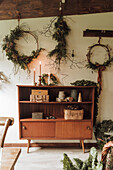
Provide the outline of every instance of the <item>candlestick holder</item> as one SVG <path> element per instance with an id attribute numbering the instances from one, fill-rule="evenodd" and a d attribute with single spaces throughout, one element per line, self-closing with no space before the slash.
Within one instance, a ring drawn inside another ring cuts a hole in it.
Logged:
<path id="1" fill-rule="evenodd" d="M 41 81 L 41 76 L 39 76 L 39 82 L 38 86 L 42 86 Z"/>
<path id="2" fill-rule="evenodd" d="M 38 85 L 36 84 L 38 83 L 34 82 L 34 86 Z"/>

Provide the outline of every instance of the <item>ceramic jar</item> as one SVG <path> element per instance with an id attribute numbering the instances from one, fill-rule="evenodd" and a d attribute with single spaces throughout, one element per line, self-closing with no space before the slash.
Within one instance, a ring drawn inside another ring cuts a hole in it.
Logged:
<path id="1" fill-rule="evenodd" d="M 64 100 L 65 96 L 65 95 L 64 91 L 59 91 L 58 97 L 59 99 Z"/>
<path id="2" fill-rule="evenodd" d="M 71 90 L 71 96 L 73 99 L 73 101 L 77 101 L 78 97 L 78 91 L 76 89 L 72 89 L 74 90 Z"/>

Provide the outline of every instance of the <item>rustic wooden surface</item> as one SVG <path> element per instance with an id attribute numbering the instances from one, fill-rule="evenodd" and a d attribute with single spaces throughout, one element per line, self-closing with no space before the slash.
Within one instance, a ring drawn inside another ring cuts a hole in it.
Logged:
<path id="1" fill-rule="evenodd" d="M 111 30 L 90 30 L 88 29 L 84 31 L 83 34 L 84 37 L 113 37 L 113 31 Z"/>
<path id="2" fill-rule="evenodd" d="M 3 148 L 2 153 L 2 160 L 1 161 L 0 170 L 10 170 L 14 169 L 14 166 L 20 154 L 21 150 L 20 148 Z"/>
<path id="3" fill-rule="evenodd" d="M 60 0 L 31 0 L 15 0 L 17 1 L 11 0 L 0 0 L 0 20 L 11 19 L 17 19 L 18 13 L 19 11 L 21 14 L 21 18 L 33 18 L 42 17 L 55 16 L 59 15 L 59 6 Z M 109 0 L 103 0 L 105 1 L 99 0 L 66 0 L 66 2 L 67 3 L 63 4 L 63 13 L 64 15 L 87 14 L 96 13 L 109 12 L 113 11 L 113 1 Z"/>

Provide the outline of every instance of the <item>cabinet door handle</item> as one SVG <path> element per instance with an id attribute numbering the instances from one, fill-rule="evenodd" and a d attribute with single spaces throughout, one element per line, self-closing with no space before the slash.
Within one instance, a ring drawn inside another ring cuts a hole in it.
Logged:
<path id="1" fill-rule="evenodd" d="M 87 130 L 91 130 L 90 126 L 87 126 Z"/>
<path id="2" fill-rule="evenodd" d="M 25 126 L 21 126 L 23 127 L 21 128 L 25 130 L 27 128 Z"/>

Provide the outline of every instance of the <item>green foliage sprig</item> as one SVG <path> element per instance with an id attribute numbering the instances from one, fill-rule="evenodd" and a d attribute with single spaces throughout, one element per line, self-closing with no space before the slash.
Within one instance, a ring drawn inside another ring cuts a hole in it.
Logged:
<path id="1" fill-rule="evenodd" d="M 98 88 L 98 84 L 95 82 L 87 80 L 80 80 L 76 81 L 72 83 L 71 84 L 71 85 L 78 86 L 95 86 L 95 92 L 94 105 L 94 116 L 93 121 L 94 119 L 93 123 L 95 126 L 97 116 L 98 114 L 98 101 L 99 95 Z"/>
<path id="2" fill-rule="evenodd" d="M 75 163 L 76 164 L 73 164 L 69 157 L 65 152 L 64 154 L 64 158 L 62 162 L 63 162 L 63 169 L 66 170 L 103 170 L 103 163 L 97 159 L 98 153 L 96 149 L 97 148 L 92 147 L 90 150 L 89 156 L 87 160 L 83 161 L 78 158 L 73 158 L 73 159 Z"/>
<path id="3" fill-rule="evenodd" d="M 61 15 L 59 16 L 58 17 L 58 18 L 54 25 L 54 31 L 55 29 L 53 36 L 52 34 L 52 38 L 56 40 L 58 43 L 55 48 L 55 49 L 52 50 L 49 54 L 50 57 L 55 56 L 56 56 L 55 63 L 60 65 L 60 63 L 61 59 L 65 59 L 67 56 L 67 51 L 66 47 L 67 45 L 66 40 L 66 36 L 69 34 L 70 30 L 69 26 L 68 26 L 66 21 L 65 21 L 63 16 Z"/>
<path id="4" fill-rule="evenodd" d="M 50 78 L 52 82 L 53 83 L 48 84 L 47 82 L 46 84 L 46 79 L 48 79 L 48 74 L 43 74 L 41 78 L 41 81 L 44 86 L 49 85 L 50 86 L 59 84 L 58 83 L 58 81 L 56 77 L 52 74 L 50 74 Z"/>
<path id="5" fill-rule="evenodd" d="M 38 37 L 36 37 L 29 31 L 24 31 L 22 27 L 21 26 L 17 26 L 15 29 L 10 31 L 10 35 L 6 35 L 4 39 L 3 38 L 3 43 L 2 48 L 6 53 L 7 58 L 8 56 L 8 60 L 10 60 L 16 65 L 20 66 L 22 70 L 23 69 L 26 70 L 24 69 L 28 68 L 28 64 L 31 63 L 32 60 L 36 58 L 37 58 L 37 57 L 42 49 L 38 49 L 38 48 L 37 49 L 36 51 L 32 51 L 31 55 L 29 56 L 22 54 L 23 55 L 19 55 L 19 53 L 16 49 L 17 44 L 16 44 L 15 40 L 19 40 L 19 38 L 24 36 L 25 33 L 29 33 L 29 34 L 33 35 L 33 36 L 35 39 L 37 43 L 38 44 L 37 38 Z M 37 44 L 37 47 L 38 47 L 38 46 Z"/>
<path id="6" fill-rule="evenodd" d="M 108 134 L 105 133 L 113 132 L 113 121 L 111 120 L 103 120 L 102 122 L 97 124 L 95 127 L 95 136 L 97 140 L 98 147 L 102 150 L 102 149 L 104 145 L 105 144 L 110 141 L 113 141 L 113 136 L 112 136 Z"/>

